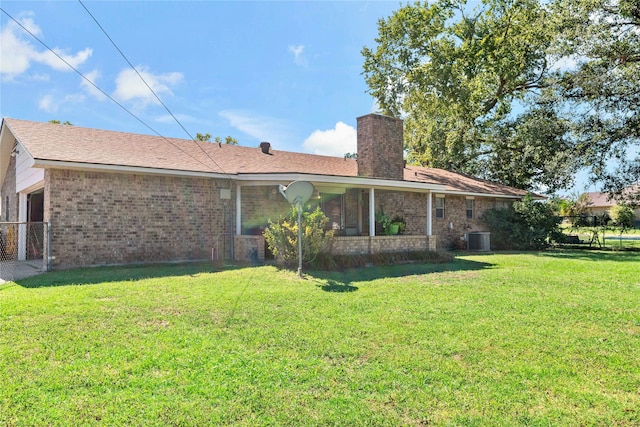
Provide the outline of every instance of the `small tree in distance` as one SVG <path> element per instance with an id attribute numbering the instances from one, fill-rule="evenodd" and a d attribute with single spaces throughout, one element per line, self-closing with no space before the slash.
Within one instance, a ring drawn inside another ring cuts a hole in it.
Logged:
<path id="1" fill-rule="evenodd" d="M 633 209 L 629 206 L 624 204 L 615 204 L 609 211 L 609 215 L 612 221 L 613 225 L 619 228 L 621 234 L 625 232 L 628 229 L 633 227 L 633 223 L 634 213 Z"/>
<path id="2" fill-rule="evenodd" d="M 207 133 L 205 134 L 197 133 L 195 139 L 196 141 L 211 142 L 211 138 L 212 138 L 211 134 Z M 225 137 L 224 144 L 229 145 L 236 145 L 238 144 L 238 140 L 230 136 Z M 220 144 L 222 145 L 223 141 L 219 136 L 215 136 L 213 142 Z"/>

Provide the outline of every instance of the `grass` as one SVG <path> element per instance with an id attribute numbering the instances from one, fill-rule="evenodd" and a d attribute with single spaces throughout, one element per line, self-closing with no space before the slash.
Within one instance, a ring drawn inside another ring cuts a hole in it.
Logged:
<path id="1" fill-rule="evenodd" d="M 599 235 L 600 245 L 596 242 L 593 243 L 593 247 L 601 247 L 602 249 L 623 250 L 632 250 L 636 251 L 640 250 L 640 229 L 628 229 L 623 233 L 621 235 L 620 231 L 614 228 L 608 228 L 603 231 L 599 228 Z M 566 234 L 578 235 L 581 240 L 588 243 L 592 236 L 593 230 L 588 227 L 573 228 L 565 227 L 563 232 Z"/>
<path id="2" fill-rule="evenodd" d="M 204 425 L 475 426 L 576 426 L 603 425 L 634 426 L 640 424 L 640 253 L 561 251 L 547 253 L 466 255 L 444 264 L 413 264 L 330 273 L 308 273 L 305 280 L 297 279 L 295 273 L 270 267 L 236 268 L 219 271 L 207 264 L 83 270 L 52 273 L 0 287 L 0 426 L 61 425 Z"/>

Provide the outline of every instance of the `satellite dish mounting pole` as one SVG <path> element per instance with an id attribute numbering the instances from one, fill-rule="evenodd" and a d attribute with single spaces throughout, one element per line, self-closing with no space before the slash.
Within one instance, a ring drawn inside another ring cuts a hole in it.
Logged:
<path id="1" fill-rule="evenodd" d="M 298 212 L 298 258 L 299 262 L 298 271 L 298 277 L 303 278 L 302 271 L 302 212 L 304 204 L 310 199 L 314 191 L 314 186 L 310 182 L 302 181 L 294 181 L 289 186 L 279 185 L 279 191 L 291 205 L 296 207 Z"/>
<path id="2" fill-rule="evenodd" d="M 299 278 L 303 278 L 302 271 L 302 204 L 300 198 L 296 198 L 296 204 L 298 212 L 298 258 L 299 262 L 298 269 L 298 274 Z"/>

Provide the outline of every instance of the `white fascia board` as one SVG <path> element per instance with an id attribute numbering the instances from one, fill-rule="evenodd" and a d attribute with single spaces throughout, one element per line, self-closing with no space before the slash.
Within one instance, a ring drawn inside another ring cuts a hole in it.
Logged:
<path id="1" fill-rule="evenodd" d="M 315 183 L 330 184 L 336 186 L 344 186 L 350 188 L 370 188 L 419 192 L 444 191 L 445 186 L 437 184 L 415 182 L 411 181 L 401 181 L 359 177 L 352 177 L 325 175 L 301 174 L 238 174 L 237 179 L 241 185 L 253 186 L 266 185 L 272 185 L 300 180 L 309 181 Z"/>
<path id="2" fill-rule="evenodd" d="M 460 196 L 471 197 L 499 198 L 518 199 L 522 199 L 525 195 L 510 195 L 495 193 L 484 193 L 470 192 L 448 191 L 442 191 L 437 194 L 448 195 Z"/>
<path id="3" fill-rule="evenodd" d="M 75 170 L 108 172 L 123 173 L 149 174 L 156 175 L 165 175 L 185 177 L 196 177 L 225 179 L 236 179 L 236 175 L 209 172 L 187 171 L 183 170 L 163 169 L 143 167 L 102 164 L 84 163 L 61 161 L 36 159 L 33 167 L 48 168 L 70 169 Z"/>

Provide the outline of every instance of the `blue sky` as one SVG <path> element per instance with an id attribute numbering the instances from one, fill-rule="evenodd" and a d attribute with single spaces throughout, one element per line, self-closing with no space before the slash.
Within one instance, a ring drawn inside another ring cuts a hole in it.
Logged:
<path id="1" fill-rule="evenodd" d="M 270 141 L 275 149 L 337 155 L 355 151 L 356 117 L 375 111 L 375 101 L 367 94 L 362 71 L 362 46 L 375 46 L 378 19 L 386 17 L 401 6 L 399 2 L 368 1 L 232 2 L 204 1 L 85 1 L 86 7 L 190 134 L 203 133 L 225 137 L 231 134 L 241 145 L 256 146 L 262 141 Z M 146 134 L 153 132 L 90 85 L 2 12 L 0 16 L 1 58 L 0 116 L 38 121 L 61 120 L 79 126 Z M 188 138 L 186 133 L 157 101 L 79 2 L 73 1 L 3 1 L 1 7 L 95 84 L 163 136 Z"/>

